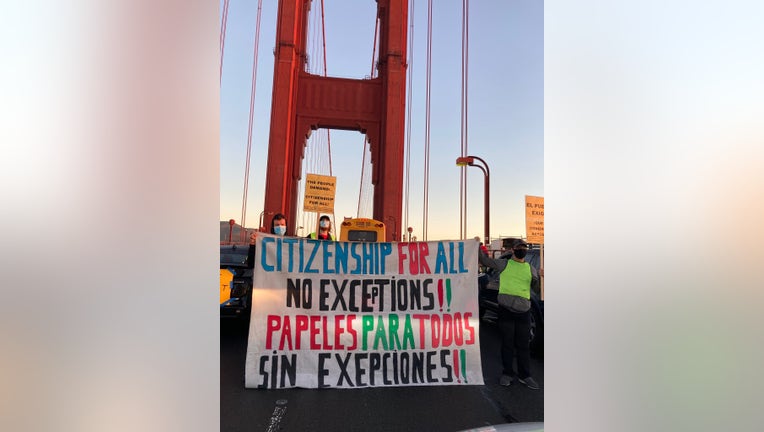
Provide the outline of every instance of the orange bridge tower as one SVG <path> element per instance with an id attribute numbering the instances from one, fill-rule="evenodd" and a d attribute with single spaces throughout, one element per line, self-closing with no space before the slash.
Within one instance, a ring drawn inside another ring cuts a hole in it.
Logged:
<path id="1" fill-rule="evenodd" d="M 288 235 L 295 235 L 298 195 L 298 183 L 302 176 L 301 169 L 307 139 L 311 132 L 320 128 L 360 131 L 365 134 L 370 144 L 372 171 L 372 183 L 374 187 L 373 218 L 388 224 L 387 241 L 396 240 L 400 237 L 402 205 L 405 119 L 408 0 L 377 0 L 377 18 L 379 22 L 379 49 L 378 76 L 372 79 L 351 79 L 319 76 L 306 72 L 307 26 L 311 0 L 279 0 L 271 114 L 263 224 L 267 227 L 273 214 L 281 212 L 288 217 Z"/>

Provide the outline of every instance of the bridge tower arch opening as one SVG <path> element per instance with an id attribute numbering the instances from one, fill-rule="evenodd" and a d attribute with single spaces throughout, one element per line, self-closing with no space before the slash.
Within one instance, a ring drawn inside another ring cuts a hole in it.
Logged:
<path id="1" fill-rule="evenodd" d="M 311 0 L 280 0 L 278 9 L 271 116 L 264 210 L 264 225 L 276 213 L 284 213 L 288 219 L 288 235 L 295 235 L 299 182 L 302 177 L 302 160 L 304 156 L 306 141 L 311 132 L 321 128 L 359 131 L 365 134 L 369 142 L 371 158 L 371 181 L 374 186 L 373 218 L 395 227 L 401 227 L 405 120 L 407 25 L 408 0 L 377 0 L 377 18 L 379 22 L 379 49 L 378 76 L 370 79 L 357 79 L 319 76 L 306 72 L 307 25 Z M 390 228 L 386 241 L 392 241 L 396 233 Z"/>
<path id="2" fill-rule="evenodd" d="M 339 227 L 344 218 L 373 218 L 373 186 L 370 180 L 370 156 L 368 145 L 365 145 L 366 136 L 357 131 L 331 130 L 332 169 L 330 174 L 327 155 L 328 142 L 326 129 L 320 129 L 312 132 L 305 149 L 306 155 L 302 162 L 303 179 L 299 182 L 298 193 L 297 222 L 298 236 L 300 236 L 299 226 L 303 227 L 303 235 L 307 235 L 309 226 L 315 229 L 319 215 L 331 213 L 303 211 L 304 204 L 305 174 L 331 175 L 337 177 L 333 224 L 336 232 L 339 233 Z"/>

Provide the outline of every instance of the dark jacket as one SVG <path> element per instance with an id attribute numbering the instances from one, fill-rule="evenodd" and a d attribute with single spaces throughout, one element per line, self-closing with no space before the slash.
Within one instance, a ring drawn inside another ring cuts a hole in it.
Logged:
<path id="1" fill-rule="evenodd" d="M 254 262 L 256 249 L 256 245 L 254 245 L 250 244 L 249 246 L 247 260 L 247 268 L 251 269 L 254 268 Z"/>

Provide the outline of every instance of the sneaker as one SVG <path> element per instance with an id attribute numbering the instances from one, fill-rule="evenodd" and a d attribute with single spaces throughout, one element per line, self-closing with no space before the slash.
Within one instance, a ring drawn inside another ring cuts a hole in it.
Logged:
<path id="1" fill-rule="evenodd" d="M 528 377 L 519 379 L 519 382 L 526 385 L 529 388 L 535 390 L 540 389 L 540 387 L 536 381 L 531 377 L 530 376 Z"/>
<path id="2" fill-rule="evenodd" d="M 508 375 L 502 375 L 499 382 L 501 386 L 510 386 L 512 381 L 512 377 Z"/>

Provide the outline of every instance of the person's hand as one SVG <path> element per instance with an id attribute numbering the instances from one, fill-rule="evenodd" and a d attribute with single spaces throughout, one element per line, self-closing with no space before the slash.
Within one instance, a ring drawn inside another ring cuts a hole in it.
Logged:
<path id="1" fill-rule="evenodd" d="M 255 245 L 256 244 L 257 232 L 255 231 L 250 234 L 250 240 L 249 244 L 251 245 Z"/>
<path id="2" fill-rule="evenodd" d="M 544 269 L 542 266 L 539 270 L 539 273 L 541 277 L 544 277 Z"/>

